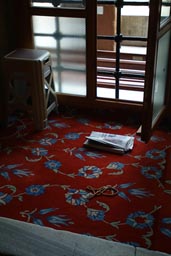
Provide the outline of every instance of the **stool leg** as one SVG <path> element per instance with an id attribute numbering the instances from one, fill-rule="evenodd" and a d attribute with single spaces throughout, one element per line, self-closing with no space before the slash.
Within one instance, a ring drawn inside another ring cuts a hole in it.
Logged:
<path id="1" fill-rule="evenodd" d="M 53 76 L 53 71 L 51 66 L 51 62 L 49 60 L 48 64 L 49 70 L 49 74 L 48 76 L 44 78 L 44 82 L 47 89 L 45 90 L 47 90 L 46 99 L 45 98 L 47 109 L 47 115 L 49 115 L 49 113 L 53 110 L 55 110 L 56 113 L 58 113 L 58 102 L 57 95 L 55 91 L 54 81 Z"/>
<path id="2" fill-rule="evenodd" d="M 43 77 L 41 65 L 38 64 L 40 63 L 35 63 L 34 65 L 33 63 L 33 68 L 32 72 L 33 76 L 32 83 L 32 88 L 33 110 L 33 119 L 35 127 L 36 130 L 40 130 L 44 129 L 47 125 L 47 113 L 45 105 L 44 85 L 44 77 Z"/>
<path id="3" fill-rule="evenodd" d="M 58 106 L 58 102 L 57 93 L 55 91 L 55 86 L 53 76 L 53 72 L 52 75 L 52 81 L 51 86 L 52 90 L 52 94 L 54 98 L 55 106 L 54 111 L 55 109 L 56 114 L 58 114 L 59 113 L 58 108 L 59 104 Z"/>

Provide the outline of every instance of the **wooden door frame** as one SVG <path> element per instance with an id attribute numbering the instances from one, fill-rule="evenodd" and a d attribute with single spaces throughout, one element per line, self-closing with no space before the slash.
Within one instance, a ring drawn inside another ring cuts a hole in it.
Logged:
<path id="1" fill-rule="evenodd" d="M 158 123 L 159 123 L 163 116 L 166 112 L 169 99 L 168 94 L 168 85 L 167 85 L 165 93 L 165 100 L 164 105 L 160 112 L 154 120 L 152 120 L 153 112 L 153 108 L 154 84 L 156 72 L 158 46 L 158 44 L 159 39 L 170 29 L 171 29 L 171 25 L 169 21 L 168 24 L 164 27 L 160 28 L 160 20 L 161 4 L 161 0 L 151 0 L 150 3 L 149 27 L 148 35 L 147 52 L 147 56 L 146 69 L 144 98 L 143 105 L 142 123 L 141 136 L 142 140 L 148 142 L 151 136 L 153 131 Z M 168 71 L 167 76 L 167 83 L 170 79 L 170 74 Z"/>

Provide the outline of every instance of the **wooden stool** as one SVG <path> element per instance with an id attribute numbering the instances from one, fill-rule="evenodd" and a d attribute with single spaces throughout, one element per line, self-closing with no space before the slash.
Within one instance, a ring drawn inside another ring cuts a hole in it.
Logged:
<path id="1" fill-rule="evenodd" d="M 4 67 L 5 83 L 6 105 L 6 119 L 8 119 L 8 114 L 16 110 L 21 110 L 26 111 L 32 116 L 34 124 L 36 130 L 40 130 L 46 127 L 49 113 L 54 109 L 58 107 L 57 97 L 54 88 L 53 74 L 52 71 L 50 54 L 47 50 L 27 49 L 18 49 L 10 53 L 5 56 L 3 62 Z"/>

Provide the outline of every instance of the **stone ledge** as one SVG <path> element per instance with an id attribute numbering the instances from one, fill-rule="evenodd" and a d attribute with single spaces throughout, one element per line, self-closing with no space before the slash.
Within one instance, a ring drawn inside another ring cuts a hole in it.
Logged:
<path id="1" fill-rule="evenodd" d="M 124 256 L 168 256 L 169 254 L 164 253 L 145 249 L 136 247 L 136 248 L 130 245 L 89 236 L 83 235 L 78 234 L 67 231 L 57 230 L 51 228 L 39 226 L 38 225 L 12 219 L 0 217 L 0 255 L 27 256 L 50 256 L 54 255 L 61 256 Z"/>

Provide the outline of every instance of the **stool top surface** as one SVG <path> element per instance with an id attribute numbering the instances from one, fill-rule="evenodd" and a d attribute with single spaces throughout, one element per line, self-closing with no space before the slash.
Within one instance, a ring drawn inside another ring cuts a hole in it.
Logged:
<path id="1" fill-rule="evenodd" d="M 32 49 L 17 49 L 13 51 L 8 54 L 3 58 L 13 60 L 19 60 L 36 61 L 41 60 L 39 61 L 46 59 L 48 56 L 49 58 L 50 53 L 46 50 Z"/>

